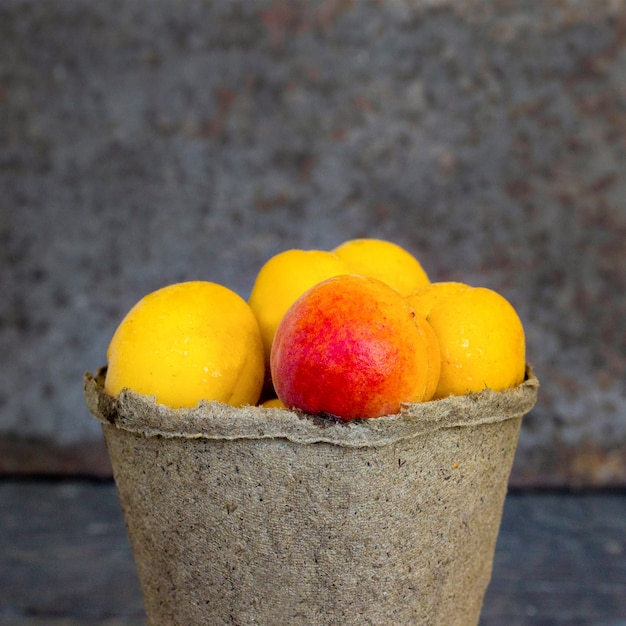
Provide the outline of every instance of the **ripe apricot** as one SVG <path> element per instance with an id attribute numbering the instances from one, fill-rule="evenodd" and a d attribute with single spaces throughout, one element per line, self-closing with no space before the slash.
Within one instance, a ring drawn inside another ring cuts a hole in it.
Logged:
<path id="1" fill-rule="evenodd" d="M 459 282 L 447 281 L 445 282 L 433 282 L 427 285 L 421 286 L 408 295 L 408 301 L 417 313 L 427 316 L 434 305 L 440 300 L 459 291 L 463 291 L 471 287 L 469 285 Z"/>
<path id="2" fill-rule="evenodd" d="M 282 408 L 282 409 L 286 408 L 283 402 L 278 398 L 271 398 L 262 402 L 260 406 L 264 408 Z"/>
<path id="3" fill-rule="evenodd" d="M 419 313 L 415 313 L 415 322 L 425 339 L 427 348 L 427 381 L 423 401 L 427 401 L 433 398 L 437 389 L 439 382 L 441 367 L 441 355 L 439 343 L 436 335 L 428 320 Z"/>
<path id="4" fill-rule="evenodd" d="M 289 309 L 278 326 L 271 354 L 272 379 L 278 396 L 287 407 L 295 407 L 309 413 L 327 413 L 345 420 L 362 417 L 371 418 L 399 412 L 402 403 L 423 401 L 428 375 L 427 339 L 415 322 L 415 314 L 404 297 L 382 281 L 358 275 L 341 275 L 321 282 L 303 294 Z"/>
<path id="5" fill-rule="evenodd" d="M 395 243 L 385 240 L 373 238 L 360 238 L 346 241 L 332 251 L 347 263 L 352 268 L 352 272 L 379 279 L 392 287 L 405 296 L 419 287 L 429 283 L 428 276 L 417 259 L 407 250 Z"/>
<path id="6" fill-rule="evenodd" d="M 174 408 L 193 407 L 202 399 L 215 400 L 236 406 L 248 404 L 253 405 L 258 401 L 264 378 L 263 346 L 257 322 L 247 303 L 236 293 L 218 284 L 202 281 L 191 281 L 167 286 L 145 296 L 129 311 L 116 330 L 107 350 L 108 367 L 105 382 L 105 391 L 116 397 L 122 389 L 128 388 L 138 393 L 156 397 L 157 402 Z"/>
<path id="7" fill-rule="evenodd" d="M 435 398 L 440 398 L 452 395 L 462 395 L 487 388 L 498 391 L 515 386 L 523 382 L 525 374 L 525 335 L 521 320 L 512 305 L 501 295 L 490 289 L 479 287 L 456 291 L 440 299 L 431 309 L 427 318 L 438 339 L 441 352 L 441 370 Z"/>

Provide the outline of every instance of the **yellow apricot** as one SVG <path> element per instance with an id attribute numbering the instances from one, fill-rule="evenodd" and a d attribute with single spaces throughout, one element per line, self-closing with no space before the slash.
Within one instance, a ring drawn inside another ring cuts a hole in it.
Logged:
<path id="1" fill-rule="evenodd" d="M 129 311 L 116 330 L 107 350 L 108 367 L 105 382 L 105 391 L 116 397 L 122 389 L 127 388 L 138 393 L 155 397 L 157 402 L 174 408 L 193 407 L 201 400 L 215 400 L 236 406 L 257 404 L 264 379 L 264 363 L 262 341 L 257 322 L 247 303 L 238 295 L 224 286 L 204 281 L 191 281 L 166 286 L 145 296 Z"/>
<path id="2" fill-rule="evenodd" d="M 406 296 L 419 287 L 429 283 L 428 276 L 417 259 L 404 248 L 392 242 L 374 238 L 361 238 L 346 241 L 332 251 L 352 267 L 352 272 L 378 279 L 388 284 L 402 295 Z"/>
<path id="3" fill-rule="evenodd" d="M 471 288 L 465 283 L 448 281 L 450 282 L 434 282 L 418 288 L 407 296 L 409 302 L 416 312 L 421 314 L 427 317 L 435 303 L 451 294 Z"/>
<path id="4" fill-rule="evenodd" d="M 492 290 L 480 287 L 456 291 L 438 301 L 431 309 L 427 319 L 437 336 L 441 353 L 441 369 L 438 386 L 434 396 L 438 398 L 480 391 L 487 388 L 498 391 L 515 386 L 523 382 L 525 371 L 525 335 L 521 320 L 514 308 L 504 297 Z"/>

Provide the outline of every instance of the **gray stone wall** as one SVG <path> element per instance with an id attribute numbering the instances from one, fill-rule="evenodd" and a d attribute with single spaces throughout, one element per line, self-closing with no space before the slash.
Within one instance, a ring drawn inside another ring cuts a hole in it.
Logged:
<path id="1" fill-rule="evenodd" d="M 458 280 L 497 289 L 517 307 L 527 330 L 528 356 L 542 382 L 539 404 L 525 420 L 512 480 L 519 485 L 626 485 L 626 4 L 620 0 L 557 1 L 327 0 L 318 2 L 242 1 L 7 0 L 0 7 L 0 469 L 5 472 L 108 472 L 99 427 L 83 407 L 81 374 L 104 364 L 107 343 L 125 312 L 146 292 L 171 282 L 198 278 L 221 282 L 247 298 L 257 269 L 271 255 L 289 247 L 328 248 L 357 235 L 390 238 L 418 256 L 433 280 Z"/>

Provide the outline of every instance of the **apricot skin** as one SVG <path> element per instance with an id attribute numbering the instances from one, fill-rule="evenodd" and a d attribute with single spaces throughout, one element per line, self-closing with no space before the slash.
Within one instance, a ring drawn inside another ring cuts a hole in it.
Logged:
<path id="1" fill-rule="evenodd" d="M 427 372 L 426 340 L 414 321 L 414 313 L 404 298 L 381 281 L 356 275 L 344 275 L 325 280 L 301 296 L 288 311 L 278 327 L 271 354 L 272 379 L 278 396 L 287 407 L 294 407 L 309 413 L 327 413 L 343 420 L 378 417 L 399 412 L 402 403 L 422 401 L 425 392 Z"/>

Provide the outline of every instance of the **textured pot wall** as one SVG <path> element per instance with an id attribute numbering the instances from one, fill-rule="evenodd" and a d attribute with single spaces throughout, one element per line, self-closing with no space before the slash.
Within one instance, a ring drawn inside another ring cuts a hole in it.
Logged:
<path id="1" fill-rule="evenodd" d="M 209 2 L 37 1 L 11 0 L 0 5 L 0 247 L 0 468 L 5 472 L 109 472 L 98 423 L 89 417 L 82 398 L 82 373 L 104 363 L 106 346 L 120 318 L 144 293 L 170 282 L 199 278 L 222 282 L 247 297 L 258 268 L 271 255 L 287 247 L 328 248 L 356 235 L 391 238 L 418 255 L 433 280 L 460 280 L 497 289 L 516 306 L 527 329 L 529 358 L 543 384 L 538 405 L 524 421 L 512 482 L 521 485 L 626 485 L 626 176 L 626 6 L 622 1 L 441 1 Z"/>

